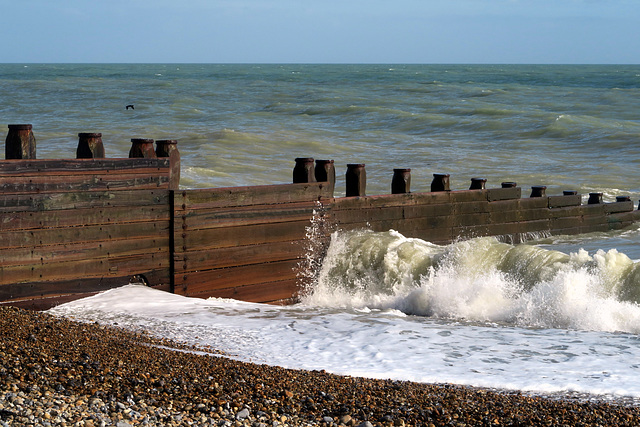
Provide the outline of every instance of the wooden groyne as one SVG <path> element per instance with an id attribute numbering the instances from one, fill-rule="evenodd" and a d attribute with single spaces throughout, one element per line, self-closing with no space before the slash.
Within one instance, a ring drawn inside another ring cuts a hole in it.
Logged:
<path id="1" fill-rule="evenodd" d="M 411 170 L 395 168 L 391 182 L 391 194 L 366 196 L 366 165 L 350 163 L 344 176 L 347 197 L 333 197 L 336 184 L 334 160 L 296 159 L 292 184 L 203 189 L 179 189 L 180 158 L 176 140 L 133 139 L 129 159 L 105 159 L 100 134 L 79 133 L 77 159 L 47 160 L 35 159 L 35 142 L 30 125 L 10 125 L 6 141 L 5 159 L 0 162 L 0 303 L 40 309 L 136 281 L 171 292 L 198 297 L 226 297 L 257 302 L 286 302 L 294 300 L 310 274 L 300 274 L 309 265 L 308 248 L 327 246 L 331 231 L 367 228 L 377 231 L 397 230 L 406 236 L 443 244 L 460 239 L 492 235 L 516 243 L 529 233 L 570 234 L 621 229 L 640 220 L 640 213 L 629 199 L 621 196 L 615 203 L 602 203 L 601 193 L 590 193 L 588 203 L 582 204 L 582 196 L 571 191 L 549 197 L 544 186 L 533 187 L 526 198 L 516 183 L 504 182 L 497 188 L 486 188 L 486 180 L 472 177 L 469 189 L 450 190 L 448 174 L 434 174 L 430 192 L 410 192 Z"/>

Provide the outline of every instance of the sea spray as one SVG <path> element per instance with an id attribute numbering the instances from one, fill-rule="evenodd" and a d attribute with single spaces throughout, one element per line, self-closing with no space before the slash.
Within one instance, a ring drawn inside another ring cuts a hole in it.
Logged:
<path id="1" fill-rule="evenodd" d="M 636 332 L 640 331 L 640 307 L 637 299 L 629 298 L 640 288 L 638 264 L 616 250 L 598 251 L 592 255 L 584 250 L 568 254 L 530 244 L 511 245 L 490 237 L 472 239 L 444 246 L 406 237 L 394 231 L 380 233 L 364 230 L 334 233 L 321 270 L 314 285 L 302 299 L 305 304 L 324 306 L 399 310 L 406 314 L 474 322 L 494 322 L 522 327 L 557 328 Z"/>

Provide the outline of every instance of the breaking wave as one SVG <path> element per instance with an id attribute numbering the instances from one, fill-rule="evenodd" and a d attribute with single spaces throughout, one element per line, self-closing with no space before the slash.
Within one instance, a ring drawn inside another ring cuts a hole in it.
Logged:
<path id="1" fill-rule="evenodd" d="M 335 232 L 316 281 L 303 298 L 303 304 L 342 307 L 392 309 L 411 315 L 426 316 L 473 322 L 486 322 L 526 327 L 611 331 L 640 332 L 640 264 L 614 249 L 597 251 L 591 254 L 583 249 L 568 254 L 530 244 L 510 245 L 492 237 L 478 238 L 441 246 L 418 239 L 405 237 L 396 231 L 381 232 L 361 231 Z"/>

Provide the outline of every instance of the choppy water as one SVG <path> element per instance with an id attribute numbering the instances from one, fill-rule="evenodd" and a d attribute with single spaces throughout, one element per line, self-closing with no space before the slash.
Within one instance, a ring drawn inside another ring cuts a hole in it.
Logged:
<path id="1" fill-rule="evenodd" d="M 450 173 L 452 189 L 467 189 L 471 177 L 487 177 L 489 187 L 516 180 L 526 194 L 531 185 L 548 185 L 547 194 L 560 194 L 561 190 L 602 191 L 606 202 L 621 194 L 640 199 L 640 66 L 296 65 L 72 65 L 0 64 L 0 120 L 4 123 L 33 123 L 40 158 L 73 157 L 79 132 L 101 131 L 108 157 L 126 157 L 132 137 L 177 138 L 183 160 L 183 187 L 208 187 L 290 182 L 294 157 L 334 158 L 338 175 L 337 194 L 344 193 L 343 172 L 347 163 L 367 163 L 368 194 L 388 193 L 393 167 L 412 168 L 412 191 L 427 191 L 433 172 Z M 620 232 L 544 237 L 514 247 L 486 237 L 441 247 L 394 233 L 337 232 L 316 283 L 299 305 L 283 308 L 221 300 L 193 300 L 136 287 L 127 287 L 57 308 L 54 313 L 150 329 L 156 333 L 225 350 L 239 359 L 347 374 L 511 388 L 549 393 L 573 391 L 639 398 L 640 322 L 640 227 Z"/>

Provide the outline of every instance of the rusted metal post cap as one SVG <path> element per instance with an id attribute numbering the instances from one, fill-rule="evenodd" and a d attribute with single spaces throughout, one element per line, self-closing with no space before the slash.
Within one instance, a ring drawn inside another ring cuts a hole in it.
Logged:
<path id="1" fill-rule="evenodd" d="M 546 186 L 532 186 L 532 191 L 530 197 L 546 197 Z"/>
<path id="2" fill-rule="evenodd" d="M 32 124 L 9 124 L 8 127 L 9 130 L 5 142 L 5 159 L 36 159 L 36 141 L 32 131 Z"/>
<path id="3" fill-rule="evenodd" d="M 347 171 L 345 176 L 346 182 L 346 197 L 364 196 L 366 195 L 366 173 L 365 164 L 347 164 Z"/>
<path id="4" fill-rule="evenodd" d="M 295 158 L 295 166 L 293 170 L 293 183 L 306 183 L 315 182 L 314 158 Z"/>
<path id="5" fill-rule="evenodd" d="M 487 179 L 483 178 L 471 178 L 471 184 L 469 189 L 472 190 L 485 189 L 485 184 L 486 186 Z"/>
<path id="6" fill-rule="evenodd" d="M 392 194 L 401 194 L 410 193 L 411 175 L 411 168 L 395 168 L 393 176 L 391 186 L 391 190 Z"/>
<path id="7" fill-rule="evenodd" d="M 630 196 L 616 196 L 616 202 L 624 202 L 629 201 L 631 200 Z"/>
<path id="8" fill-rule="evenodd" d="M 129 153 L 129 158 L 157 158 L 154 148 L 154 139 L 135 138 L 131 138 L 132 146 Z"/>
<path id="9" fill-rule="evenodd" d="M 578 193 L 577 191 L 573 190 L 564 190 L 563 193 L 564 196 L 577 195 Z"/>
<path id="10" fill-rule="evenodd" d="M 433 192 L 450 191 L 450 174 L 446 174 L 434 173 L 433 178 L 431 185 L 431 191 Z"/>
<path id="11" fill-rule="evenodd" d="M 513 188 L 517 187 L 517 183 L 515 182 L 502 182 L 501 185 L 502 188 Z"/>
<path id="12" fill-rule="evenodd" d="M 589 193 L 588 205 L 589 204 L 600 204 L 602 203 L 602 199 L 603 193 L 599 192 L 592 192 L 594 193 Z"/>
<path id="13" fill-rule="evenodd" d="M 91 158 L 105 158 L 105 153 L 102 141 L 102 133 L 78 133 L 79 140 L 76 153 L 76 159 Z"/>
<path id="14" fill-rule="evenodd" d="M 154 143 L 156 143 L 156 147 L 155 151 L 157 157 L 161 158 L 162 157 L 170 157 L 171 153 L 177 150 L 177 146 L 178 140 L 168 139 L 166 140 L 158 140 Z"/>

